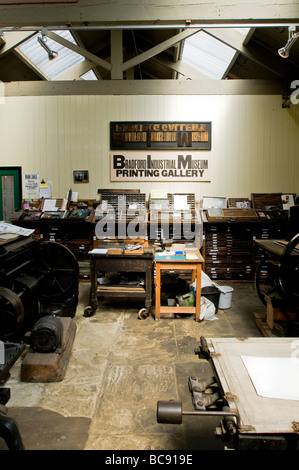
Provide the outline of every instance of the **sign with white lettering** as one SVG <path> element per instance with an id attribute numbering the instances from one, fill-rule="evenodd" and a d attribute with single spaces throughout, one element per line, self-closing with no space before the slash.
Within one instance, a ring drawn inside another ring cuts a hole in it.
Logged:
<path id="1" fill-rule="evenodd" d="M 110 156 L 111 160 L 111 173 L 110 177 L 111 181 L 181 181 L 191 181 L 195 182 L 211 180 L 210 153 L 206 154 L 198 151 L 192 152 L 155 152 L 151 153 L 147 152 L 128 152 L 122 151 L 120 152 L 112 152 Z"/>
<path id="2" fill-rule="evenodd" d="M 186 149 L 195 150 L 211 150 L 211 122 L 110 122 L 110 150 L 142 150 L 146 149 L 157 150 L 182 150 Z"/>

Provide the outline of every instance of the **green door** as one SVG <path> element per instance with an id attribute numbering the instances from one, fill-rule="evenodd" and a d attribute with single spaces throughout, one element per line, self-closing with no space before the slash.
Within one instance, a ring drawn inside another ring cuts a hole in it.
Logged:
<path id="1" fill-rule="evenodd" d="M 14 211 L 17 211 L 21 209 L 22 190 L 21 179 L 21 167 L 0 167 L 0 221 L 4 220 L 8 222 Z"/>

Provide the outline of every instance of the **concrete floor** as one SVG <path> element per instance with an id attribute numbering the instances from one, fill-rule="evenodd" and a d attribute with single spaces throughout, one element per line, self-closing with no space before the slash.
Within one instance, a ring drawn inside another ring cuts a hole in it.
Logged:
<path id="1" fill-rule="evenodd" d="M 253 313 L 265 311 L 257 295 L 253 283 L 229 283 L 234 289 L 231 308 L 227 310 L 219 310 L 215 321 L 195 322 L 193 316 L 168 317 L 162 314 L 159 323 L 151 316 L 144 320 L 137 320 L 137 313 L 143 305 L 131 300 L 101 301 L 95 316 L 87 318 L 83 316 L 84 307 L 88 304 L 89 284 L 81 283 L 78 309 L 74 320 L 77 325 L 77 331 L 65 377 L 62 381 L 49 383 L 25 383 L 20 381 L 21 357 L 11 370 L 11 377 L 5 385 L 11 388 L 11 399 L 7 404 L 9 415 L 17 422 L 26 450 L 168 450 L 223 449 L 224 443 L 213 436 L 214 429 L 219 423 L 219 418 L 186 417 L 181 425 L 158 424 L 156 420 L 156 407 L 159 400 L 182 400 L 184 409 L 193 410 L 188 385 L 188 376 L 193 375 L 201 377 L 209 368 L 207 361 L 199 360 L 194 351 L 201 337 L 252 337 L 263 336 L 255 325 Z"/>

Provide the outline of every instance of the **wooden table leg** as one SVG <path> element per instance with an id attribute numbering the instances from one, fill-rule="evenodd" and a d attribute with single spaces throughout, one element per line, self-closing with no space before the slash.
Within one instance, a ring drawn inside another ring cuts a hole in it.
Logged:
<path id="1" fill-rule="evenodd" d="M 199 263 L 197 264 L 196 275 L 196 312 L 195 317 L 196 321 L 199 321 L 200 317 L 201 301 L 201 264 Z"/>
<path id="2" fill-rule="evenodd" d="M 155 299 L 155 320 L 159 320 L 160 318 L 160 314 L 161 294 L 161 267 L 159 263 L 156 263 L 156 280 Z"/>
<path id="3" fill-rule="evenodd" d="M 96 310 L 98 306 L 97 295 L 97 270 L 96 261 L 92 258 L 90 262 L 90 284 L 91 286 L 90 291 L 90 295 L 89 299 L 90 305 L 94 311 L 95 310 Z"/>

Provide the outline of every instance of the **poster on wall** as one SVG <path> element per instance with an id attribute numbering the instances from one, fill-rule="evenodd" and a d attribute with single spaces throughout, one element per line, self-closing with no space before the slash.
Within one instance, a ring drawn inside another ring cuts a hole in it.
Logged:
<path id="1" fill-rule="evenodd" d="M 34 199 L 39 199 L 40 197 L 40 181 L 39 174 L 37 173 L 24 173 L 23 176 L 23 199 L 27 200 Z"/>
<path id="2" fill-rule="evenodd" d="M 110 181 L 154 181 L 207 182 L 211 181 L 210 154 L 196 151 L 194 152 L 147 152 L 137 152 L 124 151 L 120 152 L 111 152 L 110 157 Z"/>
<path id="3" fill-rule="evenodd" d="M 110 122 L 110 150 L 180 150 L 188 149 L 193 150 L 211 150 L 211 122 L 133 122 Z"/>

